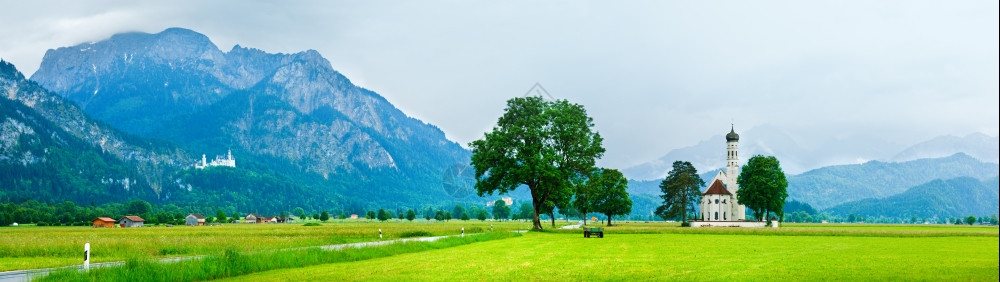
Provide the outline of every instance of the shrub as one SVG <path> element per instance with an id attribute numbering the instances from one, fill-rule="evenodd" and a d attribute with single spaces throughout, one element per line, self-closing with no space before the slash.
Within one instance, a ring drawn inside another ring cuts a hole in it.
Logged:
<path id="1" fill-rule="evenodd" d="M 689 227 L 691 226 L 690 222 L 682 222 L 681 227 Z"/>
<path id="2" fill-rule="evenodd" d="M 416 230 L 418 231 L 410 231 L 404 232 L 399 235 L 400 238 L 423 237 L 428 237 L 433 235 L 430 232 L 421 230 Z"/>
<path id="3" fill-rule="evenodd" d="M 306 223 L 302 225 L 304 226 L 320 226 L 321 224 L 313 222 L 309 222 L 311 223 Z"/>

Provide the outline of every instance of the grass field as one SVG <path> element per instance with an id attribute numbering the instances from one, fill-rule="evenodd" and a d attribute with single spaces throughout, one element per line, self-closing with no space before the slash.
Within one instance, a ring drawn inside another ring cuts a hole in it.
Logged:
<path id="1" fill-rule="evenodd" d="M 936 236 L 914 237 L 740 235 L 696 234 L 609 234 L 603 239 L 585 239 L 577 234 L 545 233 L 532 232 L 521 237 L 369 260 L 272 271 L 231 278 L 232 281 L 285 281 L 292 277 L 306 277 L 310 280 L 325 281 L 356 280 L 439 280 L 443 277 L 456 280 L 761 280 L 946 280 L 998 281 L 998 239 L 994 236 Z"/>
<path id="2" fill-rule="evenodd" d="M 680 228 L 677 223 L 622 222 L 606 229 L 607 236 L 602 239 L 584 239 L 579 230 L 548 229 L 544 232 L 530 232 L 523 236 L 495 236 L 506 231 L 530 228 L 528 222 L 504 222 L 454 221 L 441 223 L 419 222 L 368 222 L 329 223 L 313 227 L 297 225 L 232 225 L 217 227 L 155 227 L 132 229 L 101 229 L 68 227 L 0 228 L 0 267 L 7 270 L 79 264 L 84 239 L 96 246 L 118 246 L 104 252 L 95 247 L 94 258 L 102 261 L 129 260 L 125 267 L 91 272 L 88 277 L 62 272 L 51 278 L 58 280 L 149 280 L 153 277 L 174 281 L 226 278 L 245 281 L 328 280 L 440 280 L 446 278 L 470 280 L 600 280 L 649 279 L 830 280 L 997 280 L 1000 252 L 998 227 L 939 225 L 790 224 L 779 228 Z M 344 251 L 284 250 L 289 248 L 377 240 L 377 229 L 382 228 L 386 239 L 414 236 L 458 234 L 463 226 L 468 234 L 487 233 L 492 224 L 496 232 L 478 237 L 452 238 L 432 243 L 409 243 Z M 196 255 L 211 255 L 206 259 L 171 264 L 148 262 L 150 258 Z"/>
<path id="3" fill-rule="evenodd" d="M 131 259 L 146 259 L 182 256 L 221 254 L 228 250 L 239 252 L 249 252 L 378 240 L 378 230 L 382 229 L 384 239 L 395 239 L 408 234 L 441 235 L 459 234 L 464 226 L 467 233 L 484 232 L 492 227 L 497 230 L 529 229 L 531 225 L 525 222 L 492 222 L 470 221 L 429 222 L 421 220 L 410 222 L 372 222 L 347 220 L 347 222 L 326 223 L 319 226 L 303 226 L 299 224 L 232 224 L 217 226 L 190 227 L 186 226 L 129 228 L 55 227 L 41 227 L 25 226 L 0 228 L 0 271 L 56 267 L 82 264 L 83 244 L 90 243 L 92 247 L 91 256 L 92 262 L 121 261 Z"/>

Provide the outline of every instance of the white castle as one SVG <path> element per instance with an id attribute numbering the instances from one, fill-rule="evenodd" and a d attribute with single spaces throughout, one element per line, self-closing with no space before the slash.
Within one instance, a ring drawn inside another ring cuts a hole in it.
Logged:
<path id="1" fill-rule="evenodd" d="M 195 164 L 195 169 L 203 169 L 207 167 L 222 166 L 232 167 L 236 167 L 235 159 L 233 157 L 229 149 L 226 156 L 216 156 L 215 159 L 210 162 L 207 162 L 206 155 L 203 154 L 202 158 L 200 163 Z"/>
<path id="2" fill-rule="evenodd" d="M 731 132 L 726 135 L 727 161 L 725 172 L 720 170 L 710 184 L 708 189 L 702 195 L 702 200 L 700 204 L 700 215 L 701 221 L 740 221 L 745 220 L 745 205 L 738 203 L 739 187 L 737 181 L 740 171 L 738 152 L 738 146 L 739 136 L 731 127 Z"/>

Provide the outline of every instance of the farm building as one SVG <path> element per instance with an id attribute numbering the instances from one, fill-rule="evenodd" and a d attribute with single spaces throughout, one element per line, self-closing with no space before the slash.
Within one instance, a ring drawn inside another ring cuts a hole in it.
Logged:
<path id="1" fill-rule="evenodd" d="M 125 216 L 117 222 L 122 226 L 120 227 L 143 227 L 144 219 L 138 216 Z"/>
<path id="2" fill-rule="evenodd" d="M 93 220 L 93 227 L 97 228 L 98 227 L 114 227 L 116 221 L 114 219 L 107 217 L 99 217 Z"/>
<path id="3" fill-rule="evenodd" d="M 253 213 L 251 213 L 246 216 L 244 222 L 247 223 L 261 223 L 261 222 L 263 219 L 263 217 L 255 214 Z"/>
<path id="4" fill-rule="evenodd" d="M 201 226 L 205 225 L 205 221 L 206 217 L 201 214 L 196 213 L 192 213 L 192 214 L 187 215 L 185 219 L 185 225 L 192 226 Z"/>

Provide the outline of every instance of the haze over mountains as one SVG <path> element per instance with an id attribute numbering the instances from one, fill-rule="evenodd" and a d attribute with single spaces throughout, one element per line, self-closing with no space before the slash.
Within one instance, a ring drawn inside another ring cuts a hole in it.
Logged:
<path id="1" fill-rule="evenodd" d="M 0 123 L 4 130 L 0 144 L 0 172 L 5 175 L 0 200 L 23 200 L 119 202 L 138 197 L 157 203 L 182 203 L 208 207 L 229 206 L 263 211 L 287 210 L 289 204 L 320 209 L 338 207 L 350 211 L 381 207 L 438 205 L 464 201 L 484 202 L 478 196 L 455 198 L 441 188 L 441 174 L 450 166 L 469 163 L 469 152 L 450 140 L 435 126 L 408 116 L 378 94 L 355 85 L 314 50 L 279 55 L 237 45 L 227 52 L 221 51 L 206 36 L 190 30 L 173 27 L 157 34 L 123 33 L 101 41 L 49 50 L 30 81 L 8 64 L 3 64 L 0 88 L 5 95 Z M 976 133 L 963 137 L 941 137 L 915 144 L 916 140 L 884 140 L 869 136 L 836 137 L 828 134 L 796 135 L 766 124 L 739 132 L 742 162 L 755 154 L 776 155 L 789 178 L 789 197 L 822 209 L 909 193 L 907 198 L 938 197 L 911 187 L 970 176 L 989 188 L 998 171 L 998 138 Z M 677 149 L 656 160 L 623 171 L 631 180 L 629 191 L 636 196 L 633 214 L 646 215 L 657 206 L 658 184 L 674 160 L 691 161 L 707 181 L 724 161 L 724 126 L 719 134 L 690 147 Z M 237 160 L 237 168 L 191 169 L 203 153 L 210 158 L 231 149 Z M 961 181 L 947 184 L 961 192 Z M 983 200 L 989 206 L 996 198 Z"/>
<path id="2" fill-rule="evenodd" d="M 924 158 L 938 158 L 963 153 L 985 162 L 1000 163 L 1000 137 L 991 137 L 981 133 L 973 133 L 963 137 L 942 136 L 923 142 L 918 143 L 907 140 L 885 140 L 877 136 L 855 136 L 848 138 L 836 138 L 829 135 L 815 134 L 800 136 L 770 125 L 753 127 L 745 132 L 737 131 L 741 136 L 739 145 L 743 163 L 755 154 L 772 155 L 778 158 L 786 174 L 800 174 L 810 170 L 832 165 L 857 164 L 873 160 L 901 162 Z M 725 161 L 724 148 L 726 128 L 720 128 L 720 134 L 709 138 L 689 147 L 675 149 L 655 160 L 625 169 L 623 173 L 631 179 L 643 180 L 662 179 L 670 169 L 671 164 L 677 160 L 690 161 L 700 171 L 718 169 Z"/>

